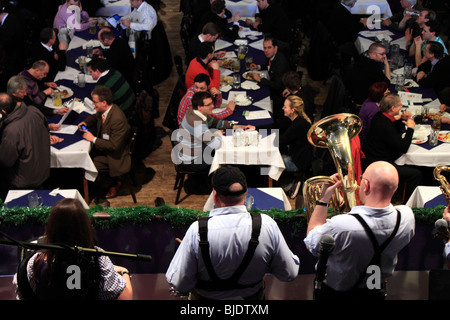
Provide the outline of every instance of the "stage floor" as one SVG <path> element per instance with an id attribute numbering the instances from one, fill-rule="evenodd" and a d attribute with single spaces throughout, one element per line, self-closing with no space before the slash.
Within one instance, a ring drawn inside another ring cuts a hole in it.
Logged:
<path id="1" fill-rule="evenodd" d="M 428 300 L 428 271 L 396 271 L 393 276 L 388 282 L 388 300 Z M 305 275 L 301 274 L 293 282 L 281 282 L 271 275 L 266 275 L 265 280 L 267 300 L 312 300 L 314 274 L 309 274 Z M 132 282 L 134 294 L 134 300 L 183 300 L 183 298 L 171 295 L 169 289 L 170 287 L 165 278 L 165 274 L 160 273 L 158 274 L 133 274 L 132 278 Z M 15 300 L 15 288 L 12 282 L 13 276 L 2 276 L 0 279 L 0 300 Z"/>

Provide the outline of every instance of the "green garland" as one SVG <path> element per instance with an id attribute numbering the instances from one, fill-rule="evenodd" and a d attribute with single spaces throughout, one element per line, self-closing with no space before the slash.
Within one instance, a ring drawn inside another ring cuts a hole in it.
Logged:
<path id="1" fill-rule="evenodd" d="M 166 205 L 158 207 L 139 206 L 135 207 L 107 208 L 98 205 L 87 210 L 88 215 L 91 217 L 94 227 L 102 229 L 115 229 L 129 224 L 140 225 L 145 225 L 154 222 L 165 222 L 169 224 L 174 228 L 185 228 L 195 221 L 201 216 L 207 216 L 208 212 L 180 207 L 173 207 Z M 51 207 L 40 207 L 31 209 L 26 207 L 21 207 L 7 208 L 3 206 L 0 209 L 0 226 L 5 227 L 16 227 L 26 225 L 35 225 L 44 226 L 51 209 Z M 294 231 L 305 230 L 307 225 L 306 217 L 302 209 L 286 211 L 278 209 L 260 210 L 255 209 L 251 211 L 264 213 L 270 216 L 277 222 L 290 224 Z M 444 210 L 445 206 L 438 206 L 432 209 L 422 208 L 413 208 L 417 224 L 433 225 L 436 220 L 442 218 L 442 214 Z M 108 213 L 110 218 L 96 218 L 96 213 Z"/>

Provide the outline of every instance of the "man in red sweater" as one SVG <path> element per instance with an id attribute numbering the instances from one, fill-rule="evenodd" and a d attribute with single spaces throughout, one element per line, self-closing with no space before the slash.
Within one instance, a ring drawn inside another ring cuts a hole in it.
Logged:
<path id="1" fill-rule="evenodd" d="M 214 56 L 214 47 L 212 43 L 208 42 L 203 42 L 200 46 L 200 54 L 190 62 L 185 76 L 185 82 L 186 88 L 190 88 L 194 83 L 194 79 L 198 74 L 203 73 L 209 75 L 210 79 L 210 83 L 208 89 L 213 87 L 219 90 L 220 88 L 220 72 L 219 68 L 220 64 L 215 60 L 211 61 Z"/>

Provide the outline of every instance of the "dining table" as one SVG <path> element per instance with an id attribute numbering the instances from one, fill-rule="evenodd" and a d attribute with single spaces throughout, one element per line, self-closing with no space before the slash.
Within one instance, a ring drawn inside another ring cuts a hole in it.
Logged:
<path id="1" fill-rule="evenodd" d="M 445 197 L 440 188 L 435 186 L 418 186 L 413 192 L 410 197 L 407 201 L 406 205 L 412 208 L 434 208 L 437 206 L 442 205 L 446 206 L 447 205 Z"/>
<path id="2" fill-rule="evenodd" d="M 271 188 L 262 187 L 260 188 L 248 188 L 248 192 L 244 203 L 248 210 L 256 209 L 263 210 L 269 210 L 273 208 L 284 210 L 288 211 L 292 209 L 290 202 L 282 188 L 275 187 Z M 205 212 L 213 210 L 215 207 L 214 203 L 213 194 L 211 193 L 208 198 L 203 208 Z"/>
<path id="3" fill-rule="evenodd" d="M 130 0 L 102 0 L 102 3 L 105 5 L 96 11 L 95 15 L 99 17 L 110 17 L 116 15 L 120 16 L 124 16 L 130 13 L 131 9 Z"/>
<path id="4" fill-rule="evenodd" d="M 392 16 L 392 12 L 389 4 L 387 0 L 358 0 L 350 10 L 351 14 L 362 15 L 368 15 L 377 14 L 381 15 L 381 18 L 386 19 Z"/>
<path id="5" fill-rule="evenodd" d="M 81 68 L 79 62 L 79 58 L 89 56 L 87 50 L 90 46 L 94 47 L 103 47 L 97 38 L 97 34 L 100 28 L 97 27 L 96 33 L 91 33 L 87 30 L 79 31 L 75 32 L 70 41 L 66 53 L 66 68 L 56 74 L 54 81 L 58 86 L 58 91 L 65 90 L 67 94 L 62 97 L 62 106 L 56 106 L 52 96 L 48 96 L 45 102 L 45 106 L 49 108 L 56 109 L 64 107 L 69 107 L 70 111 L 67 115 L 58 115 L 46 116 L 48 123 L 52 123 L 61 124 L 61 128 L 57 131 L 51 131 L 51 134 L 63 138 L 61 142 L 51 145 L 51 168 L 81 168 L 83 171 L 83 187 L 84 198 L 88 204 L 89 202 L 88 181 L 95 181 L 97 177 L 98 172 L 90 156 L 90 152 L 92 148 L 92 143 L 82 138 L 83 133 L 77 128 L 78 123 L 82 122 L 91 114 L 95 113 L 95 107 L 90 99 L 92 90 L 94 89 L 96 82 L 88 73 L 86 68 Z M 85 80 L 85 84 L 78 83 L 78 79 L 81 74 Z"/>
<path id="6" fill-rule="evenodd" d="M 243 17 L 254 17 L 259 11 L 256 0 L 225 0 L 225 7 L 231 12 L 233 16 L 238 12 L 239 12 L 240 16 Z"/>
<path id="7" fill-rule="evenodd" d="M 20 207 L 29 207 L 30 203 L 29 196 L 34 195 L 38 201 L 38 206 L 48 206 L 52 207 L 58 202 L 66 198 L 74 199 L 79 200 L 82 205 L 85 209 L 89 209 L 89 207 L 77 189 L 61 189 L 57 188 L 53 190 L 9 190 L 5 199 L 4 204 L 7 208 Z"/>
<path id="8" fill-rule="evenodd" d="M 223 82 L 220 89 L 223 97 L 223 108 L 230 101 L 236 101 L 236 106 L 234 113 L 225 119 L 241 125 L 251 125 L 263 128 L 273 124 L 273 105 L 270 95 L 269 87 L 261 85 L 245 76 L 250 72 L 246 65 L 246 58 L 252 57 L 255 65 L 263 65 L 267 62 L 263 49 L 263 34 L 245 26 L 244 21 L 240 20 L 241 26 L 238 39 L 232 40 L 225 38 L 218 39 L 215 44 L 215 51 L 226 51 L 226 55 L 221 60 L 232 59 L 239 62 L 239 71 L 232 68 L 220 67 L 221 77 L 231 77 L 239 74 L 240 84 Z M 229 164 L 240 165 L 256 165 L 261 167 L 261 175 L 267 175 L 269 181 L 268 186 L 272 186 L 272 180 L 278 180 L 285 167 L 278 146 L 278 137 L 276 133 L 265 129 L 259 129 L 259 141 L 257 145 L 236 145 L 233 134 L 233 130 L 227 130 L 223 136 L 221 146 L 215 151 L 210 170 L 210 174 L 223 165 Z M 239 46 L 244 46 L 248 49 L 244 59 L 237 59 Z M 268 77 L 267 71 L 258 70 L 262 77 Z M 247 97 L 242 104 L 239 97 Z"/>

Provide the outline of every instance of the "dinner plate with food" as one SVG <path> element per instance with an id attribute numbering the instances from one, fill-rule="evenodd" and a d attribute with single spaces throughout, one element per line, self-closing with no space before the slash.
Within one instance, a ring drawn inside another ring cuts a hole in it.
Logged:
<path id="1" fill-rule="evenodd" d="M 220 61 L 222 61 L 221 66 L 222 67 L 228 69 L 233 69 L 235 61 L 234 59 L 224 58 Z"/>
<path id="2" fill-rule="evenodd" d="M 448 143 L 449 141 L 450 143 L 450 131 L 439 131 L 438 138 L 439 141 Z"/>
<path id="3" fill-rule="evenodd" d="M 232 84 L 233 82 L 233 77 L 231 76 L 221 76 L 221 85 L 223 85 Z"/>
<path id="4" fill-rule="evenodd" d="M 54 89 L 53 95 L 60 93 L 62 99 L 66 99 L 71 97 L 73 96 L 73 92 L 72 89 L 69 88 L 64 86 L 58 86 L 55 91 Z"/>
<path id="5" fill-rule="evenodd" d="M 413 137 L 411 141 L 411 143 L 416 144 L 422 144 L 428 141 L 428 137 Z"/>
<path id="6" fill-rule="evenodd" d="M 243 72 L 242 77 L 247 80 L 255 81 L 252 76 L 252 73 L 257 73 L 261 76 L 259 77 L 263 77 L 263 74 L 257 71 L 248 71 L 244 73 Z"/>

